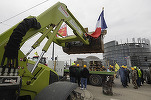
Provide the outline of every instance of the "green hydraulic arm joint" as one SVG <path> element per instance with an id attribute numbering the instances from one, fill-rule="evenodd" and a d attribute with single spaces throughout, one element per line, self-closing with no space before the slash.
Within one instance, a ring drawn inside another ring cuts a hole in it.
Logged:
<path id="1" fill-rule="evenodd" d="M 39 57 L 36 63 L 31 71 L 32 75 L 33 73 L 37 67 L 38 64 L 40 60 L 43 56 L 45 53 L 45 51 L 46 53 L 49 47 L 56 35 L 63 22 L 63 20 L 61 20 L 58 24 L 57 26 L 51 35 L 50 35 L 48 40 L 42 50 L 42 52 Z"/>
<path id="2" fill-rule="evenodd" d="M 54 25 L 51 25 L 43 34 L 31 47 L 31 48 L 25 56 L 24 59 L 32 52 L 32 50 L 39 46 L 42 41 L 43 41 L 45 37 L 50 36 L 50 34 L 49 34 L 52 29 L 53 29 Z"/>
<path id="3" fill-rule="evenodd" d="M 53 40 L 55 37 L 63 22 L 63 20 L 61 20 L 51 35 L 51 38 L 50 36 L 47 42 L 43 48 L 42 51 L 48 52 L 47 51 L 50 45 L 53 41 Z"/>
<path id="4" fill-rule="evenodd" d="M 85 30 L 75 17 L 73 16 L 71 12 L 67 9 L 67 11 L 71 17 L 72 19 L 65 21 L 65 22 L 73 31 L 73 32 L 80 40 L 81 41 L 86 45 L 89 45 L 89 43 L 88 39 L 83 38 L 86 36 L 83 34 L 87 34 L 86 30 Z"/>
<path id="5" fill-rule="evenodd" d="M 58 36 L 63 37 L 61 34 L 57 33 Z"/>
<path id="6" fill-rule="evenodd" d="M 86 41 L 83 37 L 83 31 L 81 31 L 81 29 L 77 23 L 75 25 L 75 20 L 74 20 L 70 19 L 72 20 L 66 21 L 66 24 L 72 29 L 74 34 L 78 37 L 78 40 L 82 41 L 85 45 L 89 45 L 89 42 L 87 38 Z M 78 25 L 78 26 L 77 27 L 77 25 Z"/>
<path id="7" fill-rule="evenodd" d="M 67 37 L 66 37 L 62 39 L 63 38 L 57 38 L 57 41 L 61 43 L 70 42 L 74 41 L 78 41 L 80 39 L 76 36 L 75 35 Z"/>
<path id="8" fill-rule="evenodd" d="M 32 49 L 33 47 L 34 49 L 40 45 L 40 44 L 48 34 L 53 28 L 55 26 L 51 25 L 49 29 L 45 31 L 43 35 L 32 45 Z"/>

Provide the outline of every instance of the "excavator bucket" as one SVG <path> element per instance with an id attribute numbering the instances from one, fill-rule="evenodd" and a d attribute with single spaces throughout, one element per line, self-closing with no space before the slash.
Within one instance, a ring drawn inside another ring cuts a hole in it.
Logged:
<path id="1" fill-rule="evenodd" d="M 90 36 L 89 39 L 89 43 L 91 44 L 87 45 L 84 45 L 81 41 L 77 41 L 69 42 L 65 43 L 65 47 L 63 47 L 63 51 L 68 54 L 77 54 L 92 53 L 104 53 L 104 46 L 103 39 L 103 35 L 107 33 L 105 33 L 101 35 L 96 39 Z"/>

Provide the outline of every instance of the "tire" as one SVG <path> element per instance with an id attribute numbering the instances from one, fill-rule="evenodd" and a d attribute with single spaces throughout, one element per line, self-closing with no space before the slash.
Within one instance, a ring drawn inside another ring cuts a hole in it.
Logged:
<path id="1" fill-rule="evenodd" d="M 149 71 L 147 70 L 145 70 L 144 73 L 144 78 L 147 84 L 151 84 L 151 80 Z"/>
<path id="2" fill-rule="evenodd" d="M 45 88 L 39 93 L 38 94 L 35 98 L 34 100 L 76 100 L 74 96 L 76 95 L 74 95 L 74 91 L 78 86 L 78 85 L 74 83 L 68 82 L 58 81 L 60 82 L 55 82 L 51 84 Z"/>
<path id="3" fill-rule="evenodd" d="M 90 84 L 95 86 L 99 86 L 102 85 L 102 80 L 101 76 L 97 75 L 90 75 L 89 80 Z"/>
<path id="4" fill-rule="evenodd" d="M 16 100 L 31 100 L 31 96 L 27 95 L 25 96 L 21 96 Z"/>
<path id="5" fill-rule="evenodd" d="M 146 82 L 147 84 L 151 84 L 151 79 L 149 74 L 147 74 L 146 77 Z"/>

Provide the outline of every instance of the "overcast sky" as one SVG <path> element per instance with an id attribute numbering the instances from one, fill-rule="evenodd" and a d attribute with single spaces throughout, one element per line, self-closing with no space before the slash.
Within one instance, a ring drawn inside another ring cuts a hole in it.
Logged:
<path id="1" fill-rule="evenodd" d="M 116 40 L 123 43 L 127 41 L 127 37 L 129 41 L 133 38 L 144 38 L 151 39 L 151 8 L 150 3 L 151 5 L 151 0 L 60 0 L 60 2 L 65 3 L 69 9 L 82 25 L 84 27 L 88 27 L 90 32 L 95 30 L 95 28 L 97 19 L 102 10 L 102 7 L 104 7 L 104 16 L 108 27 L 107 30 L 107 34 L 104 39 L 104 43 L 114 40 Z M 0 33 L 4 32 L 5 31 L 17 23 L 30 15 L 35 16 L 37 16 L 53 5 L 59 1 L 57 0 L 2 0 L 4 1 L 0 3 L 0 22 L 2 22 L 0 25 Z M 95 55 L 99 57 L 100 58 L 102 58 L 102 54 L 95 54 L 75 55 L 68 55 L 64 53 L 63 52 L 60 47 L 55 46 L 56 50 L 55 51 L 55 56 L 58 56 L 58 59 L 61 60 L 69 61 L 70 57 L 74 61 L 77 57 L 81 57 L 83 58 L 91 55 Z M 33 44 L 31 39 L 30 42 L 25 45 L 22 49 L 25 53 L 30 49 L 29 44 Z M 49 51 L 48 52 L 45 56 L 49 56 L 50 57 L 52 53 L 52 46 L 51 46 Z M 22 12 L 25 11 L 25 12 L 7 21 L 4 21 Z M 37 48 L 30 56 L 34 55 L 34 52 L 37 51 L 40 55 L 41 51 L 42 50 L 38 49 Z M 46 2 L 36 7 L 35 7 L 34 6 L 43 2 L 45 1 L 47 1 Z M 34 8 L 28 11 L 26 11 L 28 9 L 32 7 L 34 7 Z"/>

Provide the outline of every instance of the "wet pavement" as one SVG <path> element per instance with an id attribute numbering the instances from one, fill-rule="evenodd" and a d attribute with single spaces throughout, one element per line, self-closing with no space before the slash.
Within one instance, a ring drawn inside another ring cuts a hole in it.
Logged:
<path id="1" fill-rule="evenodd" d="M 132 84 L 131 82 L 127 88 L 124 88 L 121 84 L 120 79 L 115 79 L 114 84 L 112 90 L 113 88 L 113 96 L 104 95 L 102 91 L 102 87 L 98 86 L 94 86 L 90 85 L 87 86 L 87 92 L 88 90 L 91 94 L 92 92 L 93 98 L 93 100 L 151 100 L 151 84 L 148 84 L 144 83 L 144 85 L 137 89 L 134 89 Z"/>
<path id="2" fill-rule="evenodd" d="M 122 86 L 119 78 L 116 78 L 114 81 L 114 83 L 112 89 L 113 91 L 113 95 L 112 96 L 106 95 L 104 95 L 102 91 L 102 87 L 101 86 L 97 86 L 87 85 L 87 90 L 80 90 L 80 87 L 79 87 L 75 90 L 80 93 L 82 94 L 80 95 L 84 98 L 81 100 L 151 100 L 151 84 L 144 83 L 140 88 L 136 89 L 133 88 L 133 84 L 131 83 L 127 84 L 130 85 L 126 88 L 125 88 Z"/>

